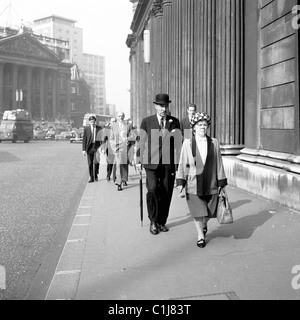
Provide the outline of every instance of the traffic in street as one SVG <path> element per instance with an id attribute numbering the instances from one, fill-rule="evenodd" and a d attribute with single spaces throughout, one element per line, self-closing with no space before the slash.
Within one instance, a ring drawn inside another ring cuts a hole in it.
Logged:
<path id="1" fill-rule="evenodd" d="M 5 290 L 0 290 L 0 300 L 19 300 L 24 299 L 43 263 L 47 261 L 47 270 L 43 277 L 43 281 L 47 282 L 52 276 L 75 213 L 87 182 L 86 161 L 81 152 L 81 144 L 70 143 L 69 141 L 54 141 L 45 140 L 41 141 L 30 141 L 30 143 L 19 142 L 15 143 L 2 141 L 0 145 L 0 259 L 0 266 L 5 272 Z"/>

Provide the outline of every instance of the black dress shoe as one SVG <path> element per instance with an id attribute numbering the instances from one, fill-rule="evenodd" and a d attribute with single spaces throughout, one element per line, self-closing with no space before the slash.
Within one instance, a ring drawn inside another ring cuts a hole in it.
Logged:
<path id="1" fill-rule="evenodd" d="M 159 230 L 156 224 L 157 223 L 151 222 L 150 225 L 150 233 L 154 235 L 157 235 L 159 232 Z"/>
<path id="2" fill-rule="evenodd" d="M 111 178 L 109 177 L 108 177 L 105 179 L 109 182 Z"/>
<path id="3" fill-rule="evenodd" d="M 118 185 L 118 191 L 122 191 L 123 190 L 121 185 Z"/>
<path id="4" fill-rule="evenodd" d="M 128 186 L 127 182 L 125 181 L 122 182 L 124 186 Z"/>
<path id="5" fill-rule="evenodd" d="M 163 232 L 167 232 L 170 230 L 165 226 L 167 225 L 158 225 L 159 231 Z"/>
<path id="6" fill-rule="evenodd" d="M 93 183 L 94 181 L 95 180 L 90 178 L 88 182 L 89 183 Z"/>
<path id="7" fill-rule="evenodd" d="M 204 236 L 206 236 L 208 229 L 207 227 L 203 227 L 203 232 Z"/>

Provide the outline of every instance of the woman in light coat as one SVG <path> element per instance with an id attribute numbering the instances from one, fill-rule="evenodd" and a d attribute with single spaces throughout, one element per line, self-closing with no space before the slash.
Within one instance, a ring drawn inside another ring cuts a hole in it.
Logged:
<path id="1" fill-rule="evenodd" d="M 176 178 L 181 198 L 185 197 L 191 214 L 194 220 L 198 235 L 197 247 L 203 248 L 206 246 L 205 237 L 207 230 L 207 223 L 212 218 L 216 218 L 216 213 L 218 201 L 219 188 L 224 188 L 227 184 L 219 143 L 216 138 L 212 138 L 207 135 L 208 129 L 211 124 L 210 116 L 203 112 L 197 112 L 191 119 L 190 123 L 193 134 L 191 138 L 185 140 L 182 147 L 180 159 Z"/>

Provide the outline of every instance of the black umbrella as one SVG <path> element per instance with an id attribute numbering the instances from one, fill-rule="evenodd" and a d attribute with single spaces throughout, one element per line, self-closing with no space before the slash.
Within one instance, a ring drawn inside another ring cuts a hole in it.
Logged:
<path id="1" fill-rule="evenodd" d="M 143 188 L 142 173 L 142 169 L 140 172 L 140 211 L 141 225 L 143 228 Z"/>

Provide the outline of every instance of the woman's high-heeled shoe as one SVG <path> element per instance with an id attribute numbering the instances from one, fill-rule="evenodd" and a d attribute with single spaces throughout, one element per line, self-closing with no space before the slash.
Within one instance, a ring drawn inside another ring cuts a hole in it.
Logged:
<path id="1" fill-rule="evenodd" d="M 197 246 L 200 248 L 204 248 L 206 245 L 205 239 L 201 239 L 197 241 Z"/>
<path id="2" fill-rule="evenodd" d="M 206 235 L 208 230 L 207 226 L 203 228 L 203 233 L 205 237 Z"/>
<path id="3" fill-rule="evenodd" d="M 122 191 L 123 189 L 122 190 L 122 185 L 118 185 L 118 191 Z"/>

